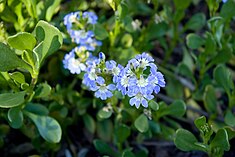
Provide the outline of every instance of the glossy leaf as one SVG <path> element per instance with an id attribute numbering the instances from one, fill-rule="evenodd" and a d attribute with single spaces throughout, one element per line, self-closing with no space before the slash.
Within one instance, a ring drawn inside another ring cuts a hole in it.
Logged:
<path id="1" fill-rule="evenodd" d="M 202 117 L 197 118 L 194 122 L 196 126 L 200 132 L 203 139 L 203 142 L 206 143 L 210 140 L 210 138 L 213 133 L 213 131 L 210 125 L 206 122 L 206 117 L 204 116 L 200 116 Z"/>
<path id="2" fill-rule="evenodd" d="M 104 141 L 110 141 L 113 135 L 113 123 L 110 121 L 112 120 L 106 119 L 104 120 L 103 120 L 99 122 L 97 122 L 97 133 L 98 137 Z"/>
<path id="3" fill-rule="evenodd" d="M 108 37 L 109 34 L 108 33 L 104 27 L 100 24 L 96 24 L 94 27 L 94 31 L 95 37 L 99 40 L 103 40 Z"/>
<path id="4" fill-rule="evenodd" d="M 149 128 L 149 125 L 147 117 L 143 114 L 142 114 L 135 120 L 134 124 L 138 131 L 140 131 L 142 133 L 147 132 Z"/>
<path id="5" fill-rule="evenodd" d="M 185 105 L 184 101 L 180 100 L 175 100 L 173 103 L 166 107 L 162 109 L 160 107 L 159 112 L 159 114 L 162 116 L 168 115 L 177 116 L 175 117 L 183 116 L 185 114 L 186 110 L 186 103 Z"/>
<path id="6" fill-rule="evenodd" d="M 205 107 L 206 108 L 208 112 L 212 113 L 216 113 L 217 111 L 217 102 L 215 90 L 213 86 L 211 85 L 207 85 L 209 86 L 206 86 L 205 92 L 203 96 L 203 100 Z"/>
<path id="7" fill-rule="evenodd" d="M 31 67 L 29 65 L 19 58 L 17 56 L 14 51 L 13 51 L 9 48 L 10 47 L 0 42 L 0 59 L 1 57 L 0 66 L 0 71 L 5 72 L 11 70 L 13 70 L 17 68 L 22 68 L 26 69 L 30 71 L 31 69 Z"/>
<path id="8" fill-rule="evenodd" d="M 186 28 L 187 29 L 197 31 L 195 30 L 200 30 L 206 23 L 206 18 L 204 14 L 202 13 L 198 13 L 194 15 L 190 18 L 190 19 L 185 26 Z"/>
<path id="9" fill-rule="evenodd" d="M 31 17 L 37 18 L 36 6 L 36 2 L 38 1 L 34 0 L 21 0 L 25 5 L 26 8 L 28 12 Z"/>
<path id="10" fill-rule="evenodd" d="M 224 129 L 219 129 L 216 134 L 214 138 L 211 142 L 210 145 L 211 148 L 217 148 L 217 147 L 221 148 L 225 151 L 229 151 L 230 148 L 230 144 L 229 143 L 227 131 L 223 128 Z"/>
<path id="11" fill-rule="evenodd" d="M 15 73 L 10 73 L 9 75 L 12 79 L 21 84 L 25 83 L 25 78 L 23 74 L 19 72 L 13 72 Z"/>
<path id="12" fill-rule="evenodd" d="M 101 108 L 103 109 L 99 110 L 98 114 L 99 118 L 104 119 L 105 119 L 109 118 L 112 114 L 112 110 L 109 110 L 104 107 L 105 108 Z"/>
<path id="13" fill-rule="evenodd" d="M 49 113 L 49 111 L 46 106 L 38 103 L 34 103 L 30 102 L 31 103 L 27 103 L 24 109 L 25 110 L 31 113 L 33 113 L 37 115 L 41 115 L 44 116 L 42 115 L 47 116 Z"/>
<path id="14" fill-rule="evenodd" d="M 36 26 L 33 32 L 33 33 L 36 37 L 39 44 L 37 46 L 33 51 L 37 53 L 40 63 L 42 62 L 45 57 L 50 55 L 60 48 L 62 44 L 63 40 L 62 35 L 59 30 L 55 27 L 44 21 L 39 21 Z"/>
<path id="15" fill-rule="evenodd" d="M 20 107 L 12 107 L 14 108 L 10 108 L 8 111 L 8 117 L 9 123 L 11 127 L 16 129 L 21 127 L 23 123 L 23 114 Z"/>
<path id="16" fill-rule="evenodd" d="M 43 98 L 49 96 L 49 95 L 51 92 L 51 86 L 46 83 L 42 83 L 38 85 L 35 91 L 35 98 Z"/>
<path id="17" fill-rule="evenodd" d="M 235 125 L 235 116 L 229 109 L 225 114 L 224 120 L 226 124 L 232 127 L 234 127 Z"/>
<path id="18" fill-rule="evenodd" d="M 109 155 L 113 157 L 119 157 L 119 153 L 114 151 L 110 146 L 101 140 L 97 140 L 97 139 L 93 141 L 93 143 L 97 151 L 102 154 Z"/>
<path id="19" fill-rule="evenodd" d="M 115 128 L 115 132 L 116 140 L 120 143 L 121 143 L 125 142 L 130 135 L 131 133 L 131 129 L 127 126 L 123 124 L 121 125 L 120 125 Z"/>
<path id="20" fill-rule="evenodd" d="M 179 0 L 174 0 L 174 5 L 175 3 L 176 9 L 182 10 L 180 9 L 185 9 L 190 5 L 191 1 L 192 0 L 183 0 L 185 1 Z"/>
<path id="21" fill-rule="evenodd" d="M 41 136 L 47 141 L 51 143 L 56 143 L 60 142 L 62 134 L 62 131 L 59 123 L 53 118 L 48 116 L 44 116 L 38 115 L 28 112 L 25 111 L 24 113 L 34 122 Z"/>
<path id="22" fill-rule="evenodd" d="M 191 33 L 192 34 L 188 34 L 186 38 L 186 42 L 188 47 L 192 49 L 196 49 L 200 47 L 204 44 L 204 39 L 199 36 L 195 34 Z"/>
<path id="23" fill-rule="evenodd" d="M 129 149 L 128 149 L 124 151 L 123 150 L 122 157 L 136 157 L 134 153 Z"/>
<path id="24" fill-rule="evenodd" d="M 214 78 L 218 84 L 224 88 L 227 93 L 230 93 L 230 89 L 233 89 L 234 87 L 233 83 L 232 82 L 231 74 L 230 73 L 226 67 L 222 65 L 218 65 L 214 70 L 213 77 L 214 75 Z"/>
<path id="25" fill-rule="evenodd" d="M 51 21 L 53 15 L 59 10 L 60 6 L 61 0 L 47 0 L 46 3 L 46 13 L 45 18 L 47 21 Z"/>
<path id="26" fill-rule="evenodd" d="M 235 9 L 234 11 L 235 6 L 235 2 L 232 0 L 228 0 L 227 2 L 223 4 L 222 9 L 221 7 L 220 15 L 227 20 L 229 20 L 233 17 L 235 16 Z"/>
<path id="27" fill-rule="evenodd" d="M 159 106 L 157 102 L 153 100 L 150 100 L 148 104 L 152 110 L 157 111 L 159 108 Z"/>
<path id="28" fill-rule="evenodd" d="M 206 151 L 206 148 L 205 148 L 201 146 L 197 145 L 198 141 L 194 135 L 190 132 L 188 130 L 182 129 L 178 129 L 176 132 L 176 136 L 174 142 L 177 148 L 178 148 L 183 151 L 187 151 L 198 150 Z"/>
<path id="29" fill-rule="evenodd" d="M 94 119 L 88 114 L 84 114 L 86 115 L 83 115 L 83 121 L 87 130 L 91 133 L 94 134 L 96 128 L 96 124 Z"/>
<path id="30" fill-rule="evenodd" d="M 24 103 L 25 99 L 24 100 L 25 93 L 23 90 L 22 92 L 12 93 L 8 93 L 0 94 L 0 107 L 5 108 L 9 108 L 18 106 Z"/>
<path id="31" fill-rule="evenodd" d="M 33 50 L 34 46 L 36 45 L 36 41 L 35 37 L 31 34 L 26 32 L 20 32 L 15 35 L 8 37 L 8 44 L 12 47 L 19 50 Z"/>

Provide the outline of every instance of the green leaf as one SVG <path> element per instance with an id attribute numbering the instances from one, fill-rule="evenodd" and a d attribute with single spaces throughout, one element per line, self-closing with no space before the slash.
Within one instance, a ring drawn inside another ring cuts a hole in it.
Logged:
<path id="1" fill-rule="evenodd" d="M 123 35 L 123 36 L 121 40 L 122 45 L 126 47 L 127 48 L 132 46 L 133 40 L 132 36 L 130 34 L 127 34 Z"/>
<path id="2" fill-rule="evenodd" d="M 160 123 L 158 123 L 154 121 L 149 121 L 149 125 L 152 132 L 156 134 L 161 133 L 161 128 L 159 124 Z"/>
<path id="3" fill-rule="evenodd" d="M 97 151 L 102 154 L 109 155 L 113 157 L 119 157 L 119 153 L 114 151 L 110 146 L 101 140 L 96 139 L 96 140 L 93 141 L 93 143 Z"/>
<path id="4" fill-rule="evenodd" d="M 176 9 L 182 10 L 180 9 L 185 9 L 190 5 L 191 1 L 192 0 L 174 0 L 174 2 Z"/>
<path id="5" fill-rule="evenodd" d="M 62 44 L 63 40 L 62 35 L 59 30 L 55 27 L 44 21 L 39 21 L 36 26 L 33 32 L 33 33 L 36 37 L 38 42 L 39 42 L 38 46 L 32 50 L 37 53 L 39 58 L 39 62 L 41 63 L 45 57 L 50 55 L 60 48 Z"/>
<path id="6" fill-rule="evenodd" d="M 184 101 L 180 100 L 175 100 L 173 103 L 165 108 L 161 109 L 159 109 L 159 112 L 160 116 L 164 116 L 169 115 L 173 116 L 180 117 L 184 115 L 186 111 L 186 103 L 185 105 Z"/>
<path id="7" fill-rule="evenodd" d="M 221 17 L 225 18 L 226 20 L 230 20 L 231 18 L 235 16 L 235 9 L 234 11 L 235 6 L 235 2 L 233 0 L 229 0 L 225 3 L 224 3 L 221 9 L 220 13 Z"/>
<path id="8" fill-rule="evenodd" d="M 9 75 L 12 79 L 21 84 L 25 83 L 25 78 L 23 74 L 19 72 L 12 72 L 14 73 L 9 73 Z"/>
<path id="9" fill-rule="evenodd" d="M 51 19 L 54 14 L 55 13 L 59 10 L 60 6 L 61 0 L 47 0 L 46 3 L 46 14 L 45 18 L 47 21 L 51 21 Z"/>
<path id="10" fill-rule="evenodd" d="M 110 121 L 112 120 L 106 119 L 104 120 L 103 120 L 99 122 L 97 122 L 97 134 L 99 138 L 105 141 L 110 141 L 112 139 L 113 133 L 113 123 Z"/>
<path id="11" fill-rule="evenodd" d="M 235 125 L 235 117 L 233 113 L 230 111 L 232 110 L 228 110 L 225 115 L 224 120 L 226 124 L 232 127 L 234 127 Z"/>
<path id="12" fill-rule="evenodd" d="M 215 90 L 213 86 L 211 85 L 207 85 L 205 91 L 203 95 L 203 100 L 205 107 L 206 108 L 208 112 L 213 113 L 217 113 L 217 102 Z"/>
<path id="13" fill-rule="evenodd" d="M 105 107 L 103 107 L 100 111 L 99 109 L 98 116 L 98 117 L 102 119 L 106 119 L 110 117 L 112 114 L 112 110 L 109 110 Z"/>
<path id="14" fill-rule="evenodd" d="M 219 85 L 223 87 L 228 94 L 230 94 L 230 89 L 233 89 L 234 87 L 230 72 L 228 70 L 225 66 L 221 65 L 218 65 L 214 70 L 213 77 L 214 75 L 214 78 Z"/>
<path id="15" fill-rule="evenodd" d="M 130 150 L 132 149 L 126 149 L 128 150 L 124 150 L 122 154 L 122 157 L 136 157 L 135 154 Z"/>
<path id="16" fill-rule="evenodd" d="M 150 23 L 149 26 L 146 31 L 146 39 L 149 40 L 155 39 L 163 36 L 167 33 L 169 25 L 164 22 L 160 22 L 162 23 Z"/>
<path id="17" fill-rule="evenodd" d="M 235 130 L 233 128 L 226 126 L 225 128 L 228 135 L 228 139 L 230 140 L 234 138 L 235 136 Z"/>
<path id="18" fill-rule="evenodd" d="M 20 107 L 12 107 L 14 108 L 10 108 L 8 111 L 8 117 L 9 123 L 11 127 L 17 129 L 21 127 L 23 123 L 23 114 Z"/>
<path id="19" fill-rule="evenodd" d="M 10 47 L 0 42 L 0 59 L 1 57 L 0 66 L 0 71 L 5 72 L 11 70 L 13 70 L 17 68 L 22 68 L 26 69 L 30 71 L 32 70 L 30 66 L 22 60 L 19 58 L 17 56 L 14 51 L 13 51 L 9 48 Z"/>
<path id="20" fill-rule="evenodd" d="M 201 29 L 206 23 L 206 19 L 205 14 L 201 13 L 196 13 L 198 14 L 193 15 L 190 19 L 185 26 L 186 29 L 192 30 L 196 31 Z"/>
<path id="21" fill-rule="evenodd" d="M 208 32 L 206 34 L 205 48 L 205 52 L 208 56 L 211 55 L 209 56 L 214 56 L 216 53 L 216 42 L 212 34 Z"/>
<path id="22" fill-rule="evenodd" d="M 42 83 L 38 85 L 35 91 L 35 98 L 43 98 L 49 96 L 51 92 L 51 86 L 46 83 Z"/>
<path id="23" fill-rule="evenodd" d="M 105 0 L 111 7 L 115 12 L 117 8 L 117 7 L 119 4 L 121 0 Z"/>
<path id="24" fill-rule="evenodd" d="M 41 136 L 48 142 L 52 143 L 56 143 L 60 142 L 62 134 L 62 132 L 61 128 L 59 124 L 54 118 L 47 116 L 42 116 L 38 115 L 25 111 L 24 113 L 34 122 Z"/>
<path id="25" fill-rule="evenodd" d="M 125 18 L 126 16 L 127 14 L 128 16 L 128 10 L 129 12 L 127 4 L 122 2 L 121 4 L 120 2 L 120 6 L 119 4 L 117 8 L 119 17 L 120 21 L 121 20 Z"/>
<path id="26" fill-rule="evenodd" d="M 213 133 L 213 131 L 209 124 L 206 122 L 206 117 L 204 116 L 200 116 L 202 117 L 197 118 L 194 122 L 196 126 L 200 131 L 201 135 L 203 139 L 203 142 L 206 143 L 210 140 L 210 138 Z"/>
<path id="27" fill-rule="evenodd" d="M 85 125 L 86 129 L 88 129 L 89 132 L 93 134 L 94 134 L 96 127 L 95 121 L 89 114 L 85 114 L 84 116 L 83 114 L 83 121 Z"/>
<path id="28" fill-rule="evenodd" d="M 36 0 L 21 0 L 25 5 L 26 8 L 30 16 L 36 19 L 37 19 L 36 6 Z"/>
<path id="29" fill-rule="evenodd" d="M 49 111 L 46 106 L 43 105 L 38 103 L 34 103 L 30 102 L 31 103 L 27 103 L 24 109 L 25 110 L 31 113 L 33 113 L 37 115 L 41 115 L 44 116 L 42 115 L 47 116 L 49 113 Z"/>
<path id="30" fill-rule="evenodd" d="M 223 128 L 224 129 L 219 129 L 216 134 L 214 138 L 211 142 L 210 145 L 211 149 L 216 148 L 218 147 L 223 149 L 225 151 L 229 151 L 230 147 L 230 144 L 229 143 L 227 131 Z"/>
<path id="31" fill-rule="evenodd" d="M 22 55 L 22 59 L 27 63 L 33 67 L 33 71 L 36 77 L 38 75 L 40 66 L 39 63 L 40 65 L 38 54 L 32 51 L 28 50 L 24 50 Z"/>
<path id="32" fill-rule="evenodd" d="M 103 40 L 109 36 L 108 32 L 106 30 L 101 24 L 97 23 L 98 24 L 94 25 L 94 32 L 96 39 L 101 40 Z"/>
<path id="33" fill-rule="evenodd" d="M 18 106 L 24 103 L 25 99 L 24 101 L 25 92 L 23 90 L 22 92 L 12 93 L 8 93 L 0 94 L 0 107 L 5 108 L 9 108 Z"/>
<path id="34" fill-rule="evenodd" d="M 0 3 L 0 13 L 3 11 L 6 5 L 6 0 L 1 0 Z"/>
<path id="35" fill-rule="evenodd" d="M 36 41 L 35 37 L 31 34 L 26 32 L 20 32 L 15 35 L 8 37 L 8 44 L 12 47 L 19 50 L 33 50 L 34 46 L 36 45 Z"/>
<path id="36" fill-rule="evenodd" d="M 121 143 L 125 142 L 130 135 L 131 133 L 131 129 L 127 126 L 123 124 L 120 125 L 119 124 L 115 130 L 115 132 L 116 140 L 120 143 Z"/>
<path id="37" fill-rule="evenodd" d="M 196 82 L 193 74 L 191 70 L 186 64 L 181 62 L 181 63 L 178 64 L 178 69 L 180 74 L 188 78 L 189 78 L 195 82 Z"/>
<path id="38" fill-rule="evenodd" d="M 135 120 L 134 124 L 138 131 L 140 131 L 142 133 L 147 132 L 149 129 L 149 125 L 147 117 L 143 114 L 142 114 Z"/>
<path id="39" fill-rule="evenodd" d="M 186 39 L 186 43 L 188 47 L 192 49 L 196 49 L 200 47 L 205 43 L 204 40 L 204 39 L 197 35 L 192 33 L 191 33 L 187 35 Z"/>
<path id="40" fill-rule="evenodd" d="M 157 111 L 159 108 L 159 106 L 157 102 L 153 100 L 150 100 L 149 103 L 150 108 L 155 111 Z"/>
<path id="41" fill-rule="evenodd" d="M 222 64 L 220 63 L 225 63 L 229 61 L 233 55 L 232 56 L 232 51 L 229 49 L 224 49 L 220 51 L 219 51 L 215 57 L 214 56 L 213 60 L 211 60 L 210 64 L 215 65 Z"/>
<path id="42" fill-rule="evenodd" d="M 178 148 L 183 151 L 187 151 L 198 150 L 205 151 L 206 153 L 206 148 L 202 147 L 201 145 L 197 145 L 198 141 L 194 135 L 190 132 L 188 130 L 182 129 L 178 129 L 176 132 L 176 136 L 174 140 L 174 142 L 177 148 Z"/>

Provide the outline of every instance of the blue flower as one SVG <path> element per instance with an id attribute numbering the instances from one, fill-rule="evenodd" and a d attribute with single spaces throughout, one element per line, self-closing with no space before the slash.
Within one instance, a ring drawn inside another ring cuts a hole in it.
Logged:
<path id="1" fill-rule="evenodd" d="M 113 96 L 112 91 L 114 91 L 116 87 L 114 86 L 116 85 L 112 84 L 106 85 L 105 82 L 104 78 L 100 77 L 99 76 L 96 80 L 97 84 L 97 89 L 95 93 L 95 97 L 100 98 L 102 99 L 100 100 L 106 100 L 106 99 L 111 97 Z"/>
<path id="2" fill-rule="evenodd" d="M 163 76 L 162 73 L 161 73 L 157 71 L 157 67 L 154 63 L 154 59 L 146 53 L 143 53 L 138 55 L 134 58 L 129 61 L 126 67 L 121 70 L 117 78 L 117 82 L 116 86 L 119 91 L 124 95 L 128 95 L 131 99 L 130 100 L 130 105 L 134 105 L 138 108 L 142 103 L 142 106 L 146 107 L 148 106 L 147 102 L 153 98 L 153 92 L 157 93 L 156 94 L 160 91 L 160 87 L 165 87 L 165 81 Z"/>
<path id="3" fill-rule="evenodd" d="M 141 105 L 146 108 L 148 107 L 148 101 L 154 98 L 154 96 L 150 94 L 141 94 L 139 91 L 136 95 L 135 93 L 135 96 L 131 98 L 129 102 L 131 106 L 134 106 L 135 104 L 136 108 L 139 108 L 140 106 Z"/>
<path id="4" fill-rule="evenodd" d="M 84 11 L 83 16 L 84 19 L 88 19 L 88 21 L 87 22 L 91 24 L 96 24 L 98 19 L 97 15 L 93 12 L 85 12 Z"/>
<path id="5" fill-rule="evenodd" d="M 75 49 L 73 49 L 70 53 L 65 55 L 63 62 L 64 66 L 64 68 L 69 70 L 71 72 L 69 73 L 75 74 L 79 74 L 82 72 L 80 71 L 85 71 L 86 67 L 84 63 L 83 64 L 79 58 L 75 58 Z"/>
<path id="6" fill-rule="evenodd" d="M 64 25 L 65 25 L 67 30 L 73 29 L 72 28 L 73 23 L 80 19 L 80 16 L 81 12 L 77 11 L 79 12 L 74 12 L 67 14 L 64 18 Z"/>
<path id="7" fill-rule="evenodd" d="M 113 77 L 113 82 L 116 83 L 118 82 L 118 77 L 120 72 L 123 68 L 124 67 L 119 64 L 117 65 L 118 64 L 114 61 L 112 60 L 110 61 L 106 61 L 105 66 L 106 64 L 106 68 L 108 71 L 107 72 L 111 74 Z"/>
<path id="8" fill-rule="evenodd" d="M 228 1 L 226 0 L 222 0 L 223 3 L 226 3 Z"/>

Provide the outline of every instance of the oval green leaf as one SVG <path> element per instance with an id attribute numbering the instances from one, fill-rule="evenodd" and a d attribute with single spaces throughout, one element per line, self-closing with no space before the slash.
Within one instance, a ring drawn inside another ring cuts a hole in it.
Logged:
<path id="1" fill-rule="evenodd" d="M 21 127 L 23 123 L 23 114 L 20 107 L 14 107 L 8 110 L 8 117 L 9 123 L 11 127 L 17 129 Z"/>
<path id="2" fill-rule="evenodd" d="M 15 69 L 20 67 L 26 69 L 30 71 L 32 71 L 32 69 L 29 65 L 19 58 L 17 56 L 14 51 L 11 50 L 10 47 L 0 42 L 0 59 L 1 57 L 0 66 L 0 71 L 4 72 Z"/>
<path id="3" fill-rule="evenodd" d="M 25 111 L 24 113 L 34 122 L 41 136 L 47 141 L 51 143 L 56 143 L 60 142 L 62 134 L 62 132 L 61 128 L 59 124 L 54 118 L 47 116 L 42 116 L 38 115 Z"/>
<path id="4" fill-rule="evenodd" d="M 149 129 L 149 125 L 147 117 L 143 114 L 142 114 L 135 120 L 134 124 L 138 131 L 140 131 L 142 133 L 147 132 Z"/>
<path id="5" fill-rule="evenodd" d="M 8 44 L 12 47 L 19 50 L 25 50 L 30 49 L 28 50 L 33 50 L 34 46 L 36 45 L 36 41 L 35 37 L 31 34 L 26 32 L 20 32 L 15 35 L 8 37 Z"/>
<path id="6" fill-rule="evenodd" d="M 8 93 L 0 94 L 0 107 L 5 108 L 9 108 L 18 106 L 22 104 L 22 102 L 23 104 L 25 100 L 24 99 L 25 93 L 23 90 L 22 92 L 12 93 Z"/>

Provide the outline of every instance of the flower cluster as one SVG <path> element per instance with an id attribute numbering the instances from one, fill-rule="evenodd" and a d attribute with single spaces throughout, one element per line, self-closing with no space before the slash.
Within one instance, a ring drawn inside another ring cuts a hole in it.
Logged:
<path id="1" fill-rule="evenodd" d="M 125 67 L 118 64 L 113 60 L 109 61 L 105 61 L 105 56 L 103 53 L 99 53 L 99 58 L 87 61 L 87 68 L 86 72 L 84 76 L 83 82 L 90 90 L 95 91 L 95 97 L 100 98 L 104 100 L 113 96 L 112 91 L 116 90 L 120 91 L 123 95 L 126 95 L 130 97 L 130 101 L 129 102 L 131 106 L 135 105 L 138 109 L 141 104 L 144 108 L 148 106 L 148 101 L 154 98 L 153 93 L 159 93 L 161 87 L 165 87 L 165 81 L 162 73 L 157 70 L 157 66 L 154 63 L 154 59 L 146 53 L 139 54 L 135 58 L 131 59 Z"/>
<path id="2" fill-rule="evenodd" d="M 87 62 L 87 67 L 86 72 L 84 75 L 83 84 L 85 84 L 90 90 L 95 91 L 95 97 L 100 98 L 105 101 L 108 97 L 109 98 L 113 96 L 112 90 L 113 92 L 116 88 L 115 84 L 117 80 L 119 73 L 123 67 L 120 65 L 116 65 L 118 64 L 114 61 L 113 60 L 109 61 L 105 61 L 105 56 L 101 51 L 99 54 L 99 58 L 97 58 L 89 59 Z"/>
<path id="3" fill-rule="evenodd" d="M 85 64 L 84 64 L 90 53 L 94 51 L 97 47 L 102 45 L 101 41 L 96 40 L 94 32 L 89 29 L 90 27 L 88 26 L 91 26 L 97 23 L 98 18 L 95 13 L 91 12 L 83 12 L 77 11 L 79 12 L 73 12 L 69 14 L 67 14 L 64 18 L 64 24 L 73 42 L 75 42 L 78 46 L 69 53 L 69 54 L 65 55 L 63 62 L 64 64 L 64 68 L 70 70 L 70 72 L 74 74 L 78 74 L 86 69 Z"/>
<path id="4" fill-rule="evenodd" d="M 157 66 L 153 63 L 154 59 L 146 53 L 143 53 L 138 55 L 134 58 L 129 61 L 126 67 L 122 69 L 119 75 L 117 83 L 117 89 L 122 92 L 123 95 L 127 95 L 131 98 L 129 102 L 131 106 L 135 105 L 138 109 L 141 103 L 143 107 L 148 107 L 148 101 L 154 98 L 153 93 L 159 93 L 160 89 L 160 87 L 165 87 L 165 81 L 163 76 L 161 72 L 157 71 Z"/>

